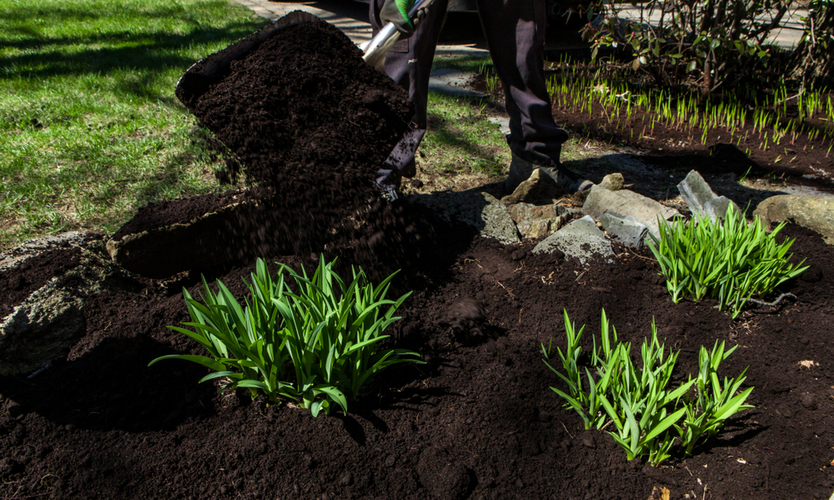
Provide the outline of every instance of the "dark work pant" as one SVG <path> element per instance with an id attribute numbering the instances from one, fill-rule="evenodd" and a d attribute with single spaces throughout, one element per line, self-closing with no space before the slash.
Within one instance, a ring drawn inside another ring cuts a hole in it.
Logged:
<path id="1" fill-rule="evenodd" d="M 512 153 L 535 164 L 547 165 L 552 161 L 558 162 L 561 146 L 568 138 L 567 132 L 557 126 L 552 116 L 551 101 L 547 92 L 544 74 L 544 52 L 546 21 L 546 0 L 478 0 L 479 14 L 495 69 L 505 91 L 506 108 L 510 116 L 510 135 L 508 140 Z M 435 0 L 429 9 L 429 13 L 411 38 L 398 42 L 389 53 L 384 64 L 384 70 L 391 78 L 406 89 L 415 106 L 414 128 L 394 150 L 378 176 L 384 185 L 390 177 L 398 180 L 398 174 L 409 178 L 415 174 L 414 155 L 427 127 L 427 94 L 432 61 L 449 0 Z M 371 0 L 370 5 L 370 20 L 376 34 L 380 27 L 379 12 L 385 0 Z"/>

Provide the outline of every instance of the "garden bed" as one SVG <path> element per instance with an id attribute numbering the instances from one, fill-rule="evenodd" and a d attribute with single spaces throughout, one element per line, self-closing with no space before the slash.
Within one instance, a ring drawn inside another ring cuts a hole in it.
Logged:
<path id="1" fill-rule="evenodd" d="M 703 498 L 705 489 L 713 498 L 827 498 L 832 488 L 832 398 L 830 318 L 832 313 L 831 248 L 806 230 L 789 226 L 797 258 L 806 258 L 812 269 L 788 288 L 799 300 L 776 308 L 751 309 L 735 321 L 714 309 L 711 302 L 672 304 L 651 259 L 625 251 L 616 265 L 591 264 L 587 269 L 554 257 L 529 254 L 529 246 L 504 246 L 437 223 L 446 252 L 443 260 L 413 262 L 398 280 L 415 288 L 392 331 L 395 344 L 420 351 L 428 365 L 395 367 L 371 385 L 347 415 L 313 418 L 307 410 L 252 401 L 245 392 L 221 395 L 216 385 L 196 383 L 206 370 L 185 361 L 166 361 L 147 368 L 148 361 L 171 352 L 200 352 L 199 347 L 164 326 L 188 320 L 181 296 L 161 294 L 151 281 L 140 291 L 90 297 L 86 307 L 86 333 L 64 361 L 33 377 L 5 377 L 0 382 L 3 397 L 0 424 L 2 495 L 10 497 L 42 496 L 56 498 L 268 498 L 290 496 L 306 498 L 510 498 L 648 498 L 655 486 L 669 488 L 672 498 Z M 749 401 L 757 407 L 732 420 L 716 440 L 690 458 L 676 457 L 657 470 L 639 460 L 629 461 L 610 437 L 599 431 L 583 431 L 581 421 L 548 387 L 560 383 L 541 361 L 541 342 L 564 346 L 562 308 L 589 334 L 598 335 L 600 309 L 604 308 L 623 341 L 638 342 L 649 333 L 652 317 L 668 345 L 682 351 L 678 364 L 682 374 L 696 370 L 698 348 L 720 339 L 741 347 L 721 366 L 729 377 L 749 366 L 747 383 L 755 388 Z M 221 277 L 240 296 L 248 269 L 239 268 Z M 483 310 L 484 321 L 464 312 L 475 303 Z M 272 259 L 299 266 L 300 258 L 276 256 Z"/>
<path id="2" fill-rule="evenodd" d="M 326 176 L 303 176 L 321 197 L 280 204 L 292 226 L 293 254 L 266 254 L 268 261 L 310 268 L 320 253 L 340 259 L 342 271 L 358 264 L 377 279 L 399 268 L 395 293 L 414 291 L 399 311 L 386 345 L 417 350 L 427 364 L 394 366 L 370 383 L 346 416 L 338 411 L 317 418 L 292 404 L 269 405 L 243 391 L 221 393 L 219 381 L 197 384 L 207 370 L 193 363 L 171 359 L 148 367 L 150 360 L 171 353 L 204 353 L 195 342 L 165 327 L 189 320 L 183 297 L 157 279 L 137 278 L 141 289 L 103 293 L 84 298 L 85 332 L 65 357 L 38 373 L 0 377 L 0 496 L 12 498 L 417 498 L 662 498 L 666 489 L 670 498 L 828 498 L 834 488 L 834 392 L 831 318 L 834 313 L 834 275 L 829 271 L 834 252 L 816 233 L 790 225 L 781 234 L 794 238 L 794 260 L 806 259 L 809 270 L 782 288 L 797 297 L 773 307 L 749 308 L 735 320 L 714 308 L 714 300 L 673 304 L 651 255 L 618 248 L 615 264 L 592 262 L 584 267 L 557 254 L 532 254 L 532 242 L 506 246 L 440 220 L 408 199 L 392 205 L 368 201 L 376 161 L 364 164 L 353 155 L 352 167 Z M 639 459 L 631 461 L 605 432 L 583 430 L 582 422 L 549 387 L 562 384 L 542 361 L 542 342 L 565 348 L 563 310 L 590 335 L 598 335 L 603 307 L 622 340 L 639 344 L 656 321 L 659 337 L 680 353 L 676 381 L 696 372 L 699 348 L 721 340 L 740 347 L 721 365 L 721 374 L 732 378 L 748 367 L 746 385 L 755 387 L 748 401 L 756 407 L 731 419 L 723 432 L 689 458 L 677 454 L 657 469 Z M 241 300 L 253 262 L 205 270 L 208 280 L 219 278 Z M 661 175 L 645 188 L 660 192 L 682 169 L 675 157 L 656 157 L 656 169 Z M 15 289 L 33 280 L 19 268 L 0 272 L 0 283 Z M 712 157 L 695 155 L 686 167 L 717 175 Z M 199 296 L 199 275 L 186 273 L 177 281 Z M 344 224 L 344 200 L 350 201 L 355 224 Z M 53 276 L 73 263 L 71 258 L 53 261 Z M 154 216 L 147 225 L 155 227 L 182 220 Z M 314 174 L 339 165 L 320 158 Z M 350 196 L 354 185 L 362 197 Z"/>

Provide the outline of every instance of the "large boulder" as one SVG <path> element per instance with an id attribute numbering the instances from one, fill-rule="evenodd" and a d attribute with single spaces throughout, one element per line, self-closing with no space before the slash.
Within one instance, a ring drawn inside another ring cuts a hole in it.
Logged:
<path id="1" fill-rule="evenodd" d="M 768 224 L 790 221 L 815 231 L 822 235 L 827 244 L 834 244 L 834 198 L 823 196 L 791 195 L 776 195 L 762 201 L 754 211 L 754 215 L 761 217 Z"/>
<path id="2" fill-rule="evenodd" d="M 476 190 L 468 190 L 460 192 L 441 192 L 417 196 L 417 201 L 431 209 L 445 220 L 462 222 L 476 229 L 482 237 L 497 239 L 505 244 L 516 243 L 520 242 L 516 226 L 506 206 L 491 194 Z"/>

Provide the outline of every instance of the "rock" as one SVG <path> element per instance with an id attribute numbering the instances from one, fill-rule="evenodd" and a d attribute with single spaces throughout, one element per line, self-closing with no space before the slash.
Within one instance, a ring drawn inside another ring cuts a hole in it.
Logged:
<path id="1" fill-rule="evenodd" d="M 632 248 L 640 248 L 645 246 L 644 240 L 647 236 L 649 230 L 647 226 L 637 219 L 631 216 L 624 216 L 611 212 L 606 212 L 598 219 L 606 232 L 624 246 Z"/>
<path id="2" fill-rule="evenodd" d="M 562 227 L 571 219 L 575 211 L 567 207 L 559 205 L 551 204 L 539 206 L 528 203 L 520 203 L 508 206 L 508 210 L 511 217 L 515 222 L 519 232 L 523 238 L 539 239 L 548 236 Z"/>
<path id="3" fill-rule="evenodd" d="M 447 192 L 418 195 L 417 201 L 438 213 L 444 219 L 448 221 L 455 220 L 471 226 L 478 230 L 481 236 L 496 239 L 505 244 L 519 243 L 520 239 L 514 222 L 509 213 L 508 208 L 496 198 L 488 193 L 475 190 L 468 190 L 460 192 Z"/>
<path id="4" fill-rule="evenodd" d="M 605 176 L 601 182 L 597 186 L 601 188 L 606 189 L 610 191 L 616 191 L 622 189 L 624 185 L 624 176 L 620 173 L 613 173 Z"/>
<path id="5" fill-rule="evenodd" d="M 689 207 L 693 215 L 697 214 L 703 217 L 707 217 L 713 221 L 723 221 L 726 215 L 728 206 L 732 205 L 734 209 L 740 212 L 740 209 L 730 200 L 723 196 L 716 195 L 698 172 L 692 170 L 687 175 L 683 181 L 677 186 L 684 200 Z"/>
<path id="6" fill-rule="evenodd" d="M 85 296 L 100 293 L 105 290 L 120 289 L 132 289 L 138 286 L 137 280 L 105 258 L 82 247 L 79 264 L 59 277 L 55 277 L 30 295 L 7 316 L 0 320 L 0 375 L 11 375 L 33 372 L 45 366 L 54 360 L 64 357 L 78 337 L 83 334 L 85 327 L 83 311 Z M 32 248 L 32 244 L 23 244 L 24 248 Z"/>
<path id="7" fill-rule="evenodd" d="M 555 199 L 561 198 L 567 194 L 563 188 L 549 175 L 543 172 L 540 168 L 535 168 L 528 179 L 520 183 L 513 193 L 502 198 L 501 201 L 506 205 L 521 203 L 539 203 L 544 201 L 550 203 Z"/>
<path id="8" fill-rule="evenodd" d="M 542 241 L 533 249 L 533 253 L 551 252 L 557 250 L 563 251 L 566 257 L 578 259 L 583 265 L 593 258 L 603 259 L 608 263 L 614 263 L 615 255 L 610 243 L 602 232 L 598 229 L 594 220 L 588 215 L 569 224 Z"/>
<path id="9" fill-rule="evenodd" d="M 611 191 L 597 186 L 592 187 L 582 208 L 582 213 L 598 219 L 606 212 L 612 212 L 621 216 L 630 216 L 643 223 L 654 236 L 659 237 L 658 216 L 666 220 L 680 215 L 677 210 L 665 206 L 656 201 L 628 190 Z"/>
<path id="10" fill-rule="evenodd" d="M 772 224 L 790 220 L 806 228 L 811 229 L 821 234 L 828 244 L 834 244 L 834 198 L 822 196 L 788 195 L 778 195 L 762 200 L 753 213 L 760 217 L 768 224 Z"/>

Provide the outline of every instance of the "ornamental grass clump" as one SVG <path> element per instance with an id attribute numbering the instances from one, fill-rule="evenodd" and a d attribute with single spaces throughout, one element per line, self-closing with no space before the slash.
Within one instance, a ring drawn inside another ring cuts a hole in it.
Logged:
<path id="1" fill-rule="evenodd" d="M 678 303 L 686 295 L 697 301 L 710 297 L 717 299 L 719 310 L 731 310 L 733 318 L 738 316 L 746 302 L 755 295 L 763 297 L 771 293 L 782 283 L 802 273 L 807 267 L 800 267 L 804 261 L 797 264 L 789 264 L 791 255 L 786 254 L 795 240 L 787 239 L 780 244 L 776 244 L 776 237 L 786 223 L 781 223 L 769 234 L 758 216 L 750 226 L 739 211 L 729 204 L 723 223 L 698 216 L 688 222 L 676 221 L 671 224 L 659 218 L 659 239 L 652 234 L 647 244 L 657 260 L 666 279 L 666 284 L 674 302 Z"/>
<path id="2" fill-rule="evenodd" d="M 635 364 L 630 358 L 631 344 L 619 342 L 615 328 L 610 327 L 604 309 L 601 318 L 601 342 L 599 348 L 594 337 L 592 350 L 585 357 L 579 342 L 584 326 L 577 333 L 566 312 L 564 318 L 567 341 L 567 351 L 556 348 L 563 372 L 550 364 L 553 343 L 546 349 L 542 343 L 544 362 L 567 386 L 567 392 L 551 387 L 582 419 L 585 429 L 605 429 L 613 423 L 615 430 L 608 433 L 625 450 L 628 461 L 645 455 L 653 466 L 658 466 L 669 458 L 676 443 L 688 455 L 719 432 L 727 418 L 753 406 L 744 404 L 753 388 L 738 392 L 745 379 L 744 372 L 736 379 L 725 379 L 722 386 L 717 374 L 718 366 L 736 349 L 725 350 L 724 342 L 716 343 L 711 352 L 701 346 L 699 357 L 699 373 L 696 379 L 689 377 L 687 381 L 673 388 L 671 382 L 679 352 L 666 351 L 665 345 L 658 340 L 654 320 L 651 338 L 644 339 L 640 351 L 640 364 Z"/>
<path id="3" fill-rule="evenodd" d="M 203 277 L 202 303 L 183 290 L 191 321 L 183 324 L 195 330 L 174 326 L 168 327 L 195 340 L 205 347 L 211 356 L 177 354 L 158 357 L 149 366 L 163 359 L 182 359 L 198 363 L 214 371 L 199 381 L 227 378 L 230 383 L 223 389 L 248 388 L 254 399 L 260 391 L 273 402 L 289 399 L 310 410 L 315 417 L 323 409 L 327 415 L 334 403 L 347 414 L 347 400 L 356 400 L 362 386 L 384 369 L 394 364 L 405 362 L 422 363 L 418 353 L 399 349 L 378 350 L 378 343 L 389 336 L 381 334 L 388 326 L 400 318 L 393 315 L 411 292 L 394 301 L 385 298 L 394 273 L 376 286 L 369 283 L 363 271 L 354 269 L 352 281 L 347 285 L 332 269 L 334 261 L 326 263 L 323 257 L 311 279 L 302 266 L 301 275 L 282 263 L 275 277 L 270 274 L 264 261 L 258 258 L 251 282 L 246 282 L 250 295 L 242 306 L 221 281 L 217 281 L 217 293 L 213 292 Z M 289 276 L 298 288 L 297 293 L 292 291 L 285 276 Z"/>

